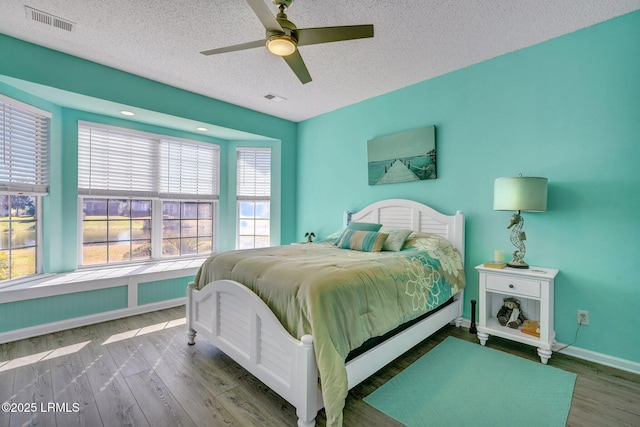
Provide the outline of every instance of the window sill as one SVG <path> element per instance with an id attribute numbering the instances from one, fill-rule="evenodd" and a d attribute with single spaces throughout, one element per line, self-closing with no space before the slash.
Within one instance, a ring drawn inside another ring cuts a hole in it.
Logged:
<path id="1" fill-rule="evenodd" d="M 85 268 L 67 273 L 41 275 L 15 283 L 0 285 L 0 303 L 8 302 L 97 289 L 108 287 L 126 285 L 131 278 L 138 283 L 196 275 L 198 269 L 207 258 L 197 258 L 166 260 L 149 263 L 130 265 L 109 266 L 98 268 Z"/>

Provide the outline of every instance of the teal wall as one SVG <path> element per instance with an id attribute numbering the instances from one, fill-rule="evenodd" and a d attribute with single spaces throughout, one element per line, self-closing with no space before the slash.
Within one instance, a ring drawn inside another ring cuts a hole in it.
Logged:
<path id="1" fill-rule="evenodd" d="M 128 300 L 128 290 L 126 285 L 108 288 L 74 293 L 0 304 L 0 311 L 2 318 L 0 325 L 0 333 L 28 327 L 90 315 L 114 310 L 127 308 Z"/>
<path id="2" fill-rule="evenodd" d="M 168 279 L 158 281 L 139 283 L 138 286 L 138 304 L 143 305 L 153 303 L 184 297 L 186 293 L 186 285 L 191 281 L 193 281 L 195 276 L 191 276 L 187 278 Z"/>
<path id="3" fill-rule="evenodd" d="M 466 272 L 465 317 L 470 318 L 470 299 L 478 299 L 478 276 L 473 267 L 492 257 L 494 248 L 512 252 L 507 225 L 512 212 L 492 211 L 494 178 L 519 174 L 549 177 L 549 196 L 547 213 L 524 213 L 528 263 L 561 269 L 556 281 L 555 310 L 557 341 L 571 344 L 577 328 L 576 311 L 581 309 L 590 311 L 590 325 L 581 328 L 576 346 L 640 363 L 640 342 L 637 330 L 640 290 L 632 263 L 640 257 L 640 226 L 637 222 L 640 200 L 640 11 L 629 15 L 365 101 L 301 123 L 299 127 L 297 208 L 298 236 L 311 229 L 322 237 L 340 228 L 344 209 L 357 210 L 374 201 L 387 198 L 406 198 L 423 202 L 451 215 L 461 209 L 466 214 Z M 432 124 L 436 125 L 438 176 L 436 180 L 377 186 L 367 186 L 367 139 Z"/>

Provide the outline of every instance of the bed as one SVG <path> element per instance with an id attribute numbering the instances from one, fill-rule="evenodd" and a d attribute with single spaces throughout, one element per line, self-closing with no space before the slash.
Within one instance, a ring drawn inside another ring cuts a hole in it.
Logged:
<path id="1" fill-rule="evenodd" d="M 349 358 L 341 336 L 357 335 L 353 342 L 361 343 L 362 337 L 354 332 L 359 317 L 345 308 L 345 322 L 351 326 L 340 331 L 340 337 L 327 339 L 324 327 L 316 326 L 334 322 L 335 311 L 329 314 L 303 306 L 299 310 L 317 313 L 315 324 L 311 315 L 296 313 L 305 320 L 293 324 L 287 316 L 289 309 L 279 309 L 259 288 L 252 290 L 247 287 L 265 281 L 261 272 L 254 277 L 241 255 L 253 255 L 263 264 L 272 263 L 270 269 L 293 271 L 293 275 L 308 277 L 310 264 L 314 264 L 316 256 L 333 256 L 337 253 L 348 254 L 346 258 L 323 259 L 325 272 L 338 270 L 350 263 L 378 268 L 379 263 L 390 264 L 389 257 L 405 257 L 416 249 L 412 246 L 395 254 L 367 254 L 320 244 L 283 246 L 265 250 L 233 251 L 211 257 L 212 264 L 219 270 L 233 258 L 228 276 L 205 263 L 194 280 L 187 288 L 187 332 L 189 344 L 194 344 L 196 334 L 207 339 L 295 407 L 299 426 L 314 426 L 316 413 L 326 406 L 327 425 L 341 425 L 342 409 L 347 391 L 447 324 L 453 322 L 459 327 L 462 320 L 463 286 L 452 287 L 450 298 L 430 314 L 412 318 L 412 324 L 377 345 L 372 345 L 354 355 L 349 347 Z M 384 225 L 383 231 L 391 229 L 408 229 L 450 242 L 459 256 L 460 264 L 464 258 L 464 215 L 459 211 L 454 215 L 444 215 L 425 205 L 405 199 L 390 199 L 371 204 L 358 212 L 345 214 L 345 223 L 375 223 Z M 324 295 L 319 299 L 332 307 L 339 305 L 342 297 Z M 292 270 L 296 256 L 301 257 L 299 274 Z M 332 275 L 323 273 L 321 282 L 330 285 Z M 288 296 L 289 300 L 301 299 L 299 291 Z M 381 276 L 360 271 L 357 276 Z M 375 300 L 373 291 L 362 298 Z M 394 327 L 375 332 L 381 335 Z M 333 366 L 337 354 L 342 358 Z M 394 322 L 385 318 L 383 324 Z M 324 353 L 334 349 L 329 357 Z M 389 277 L 398 276 L 394 271 Z"/>

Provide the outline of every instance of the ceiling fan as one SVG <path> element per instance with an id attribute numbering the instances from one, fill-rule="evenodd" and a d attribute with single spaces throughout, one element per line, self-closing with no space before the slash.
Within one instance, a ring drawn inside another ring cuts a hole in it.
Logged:
<path id="1" fill-rule="evenodd" d="M 374 33 L 373 25 L 357 25 L 298 29 L 287 17 L 285 10 L 292 4 L 294 0 L 272 0 L 272 3 L 278 6 L 280 12 L 274 17 L 263 0 L 246 0 L 266 29 L 265 39 L 245 43 L 221 48 L 204 51 L 200 52 L 205 55 L 211 55 L 249 49 L 264 46 L 272 53 L 282 57 L 303 84 L 309 83 L 312 79 L 297 48 L 300 46 L 373 37 Z"/>

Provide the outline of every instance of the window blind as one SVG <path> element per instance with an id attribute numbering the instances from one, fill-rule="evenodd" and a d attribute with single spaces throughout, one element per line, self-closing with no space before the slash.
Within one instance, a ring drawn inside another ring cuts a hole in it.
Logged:
<path id="1" fill-rule="evenodd" d="M 43 111 L 7 97 L 0 95 L 0 191 L 7 193 L 25 193 L 31 195 L 48 195 L 49 179 L 49 168 L 48 155 L 49 143 L 50 113 Z"/>
<path id="2" fill-rule="evenodd" d="M 219 151 L 216 146 L 209 144 L 200 144 L 176 140 L 162 139 L 160 147 L 161 152 L 160 183 L 160 197 L 165 198 L 209 198 L 217 199 L 219 195 L 218 171 L 219 159 Z"/>
<path id="3" fill-rule="evenodd" d="M 78 192 L 82 195 L 88 195 L 112 197 L 176 198 L 189 199 L 218 198 L 219 149 L 217 145 L 184 140 L 170 139 L 157 135 L 89 123 L 80 122 L 79 129 Z"/>
<path id="4" fill-rule="evenodd" d="M 270 148 L 237 148 L 237 196 L 238 200 L 269 200 L 271 193 L 271 152 Z"/>
<path id="5" fill-rule="evenodd" d="M 78 141 L 78 188 L 81 195 L 105 196 L 152 197 L 158 197 L 158 157 L 157 141 L 143 133 L 135 133 L 125 129 L 79 124 Z"/>

